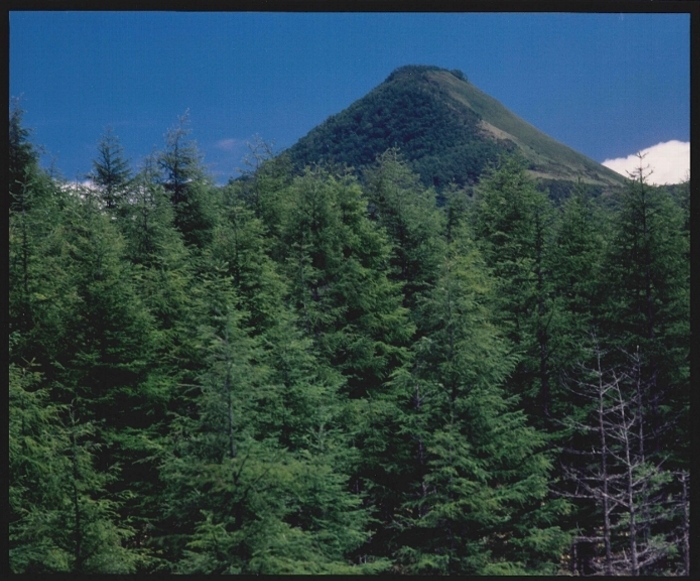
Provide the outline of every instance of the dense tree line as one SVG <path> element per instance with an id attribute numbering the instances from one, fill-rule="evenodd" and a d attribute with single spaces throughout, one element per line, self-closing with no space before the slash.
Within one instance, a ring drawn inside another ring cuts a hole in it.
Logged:
<path id="1" fill-rule="evenodd" d="M 109 130 L 98 144 L 89 186 L 76 186 L 48 177 L 16 105 L 10 113 L 9 250 L 9 558 L 12 572 L 326 574 L 358 573 L 437 574 L 689 574 L 689 248 L 688 187 L 653 188 L 642 165 L 622 192 L 595 197 L 581 184 L 557 206 L 528 176 L 524 162 L 509 155 L 483 173 L 473 196 L 458 188 L 445 192 L 442 206 L 394 148 L 380 154 L 359 180 L 351 168 L 312 166 L 296 174 L 287 161 L 256 146 L 257 163 L 246 178 L 217 187 L 209 177 L 183 116 L 167 134 L 163 148 L 134 168 Z"/>

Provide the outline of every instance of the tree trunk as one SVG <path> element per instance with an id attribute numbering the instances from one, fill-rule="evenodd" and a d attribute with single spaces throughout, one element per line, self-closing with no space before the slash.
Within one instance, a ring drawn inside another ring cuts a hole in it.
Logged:
<path id="1" fill-rule="evenodd" d="M 604 394 L 605 389 L 603 383 L 600 356 L 600 350 L 597 350 L 598 392 L 598 427 L 600 431 L 601 455 L 601 470 L 603 490 L 603 496 L 602 500 L 603 504 L 604 528 L 605 564 L 605 576 L 612 576 L 611 524 L 610 521 L 610 513 L 609 484 L 607 464 L 608 449 L 607 447 L 605 423 L 604 418 L 605 417 Z"/>

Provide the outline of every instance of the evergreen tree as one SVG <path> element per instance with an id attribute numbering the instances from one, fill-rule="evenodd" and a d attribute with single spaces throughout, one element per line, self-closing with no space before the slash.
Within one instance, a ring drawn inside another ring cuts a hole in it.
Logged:
<path id="1" fill-rule="evenodd" d="M 194 142 L 187 139 L 190 131 L 187 127 L 189 123 L 189 115 L 187 111 L 183 116 L 179 117 L 177 124 L 166 133 L 165 140 L 165 148 L 158 158 L 158 164 L 162 171 L 162 182 L 169 195 L 175 214 L 175 225 L 182 233 L 187 244 L 200 248 L 206 245 L 210 241 L 212 228 L 216 221 L 210 185 L 201 164 L 201 157 Z"/>
<path id="2" fill-rule="evenodd" d="M 282 218 L 284 212 L 285 202 L 283 195 L 285 189 L 291 182 L 293 174 L 291 164 L 286 154 L 274 155 L 273 150 L 274 144 L 265 141 L 257 135 L 247 144 L 249 151 L 244 160 L 248 168 L 243 174 L 243 179 L 229 184 L 238 186 L 240 197 L 255 213 L 273 238 L 279 238 Z"/>
<path id="3" fill-rule="evenodd" d="M 40 249 L 45 242 L 48 233 L 51 229 L 51 221 L 44 212 L 45 207 L 44 200 L 35 200 L 44 197 L 53 186 L 40 174 L 31 175 L 28 170 L 25 183 L 20 184 L 19 202 L 16 211 L 10 209 L 9 224 L 9 274 L 11 293 L 9 299 L 9 315 L 10 333 L 28 334 L 35 325 L 35 316 L 37 292 L 38 265 L 40 258 Z"/>
<path id="4" fill-rule="evenodd" d="M 63 566 L 60 558 L 52 558 L 51 543 L 47 536 L 48 528 L 42 521 L 42 512 L 57 505 L 61 501 L 60 480 L 64 473 L 64 466 L 60 455 L 65 445 L 65 438 L 60 429 L 60 408 L 50 402 L 48 389 L 41 387 L 42 375 L 30 367 L 21 368 L 13 362 L 9 365 L 9 452 L 8 465 L 9 487 L 9 561 L 11 572 L 16 573 L 59 569 Z"/>
<path id="5" fill-rule="evenodd" d="M 66 196 L 38 165 L 38 153 L 29 140 L 30 131 L 22 125 L 23 111 L 15 101 L 10 115 L 8 185 L 9 203 L 9 286 L 11 290 L 9 298 L 9 333 L 23 336 L 27 351 L 18 343 L 15 348 L 15 353 L 26 360 L 32 360 L 37 354 L 35 340 L 32 336 L 36 326 L 37 308 L 51 287 L 45 287 L 42 283 L 42 256 L 46 251 L 46 247 L 57 228 Z"/>
<path id="6" fill-rule="evenodd" d="M 567 505 L 547 499 L 550 462 L 543 450 L 546 439 L 527 424 L 525 415 L 516 408 L 517 399 L 506 397 L 502 386 L 516 363 L 492 323 L 487 307 L 491 284 L 479 253 L 463 230 L 456 232 L 435 287 L 420 304 L 427 335 L 415 345 L 414 372 L 396 378 L 406 383 L 413 404 L 410 412 L 415 418 L 409 428 L 414 434 L 420 477 L 404 504 L 397 524 L 405 540 L 395 554 L 401 571 L 412 573 L 466 574 L 555 573 L 566 535 L 554 523 Z"/>
<path id="7" fill-rule="evenodd" d="M 423 187 L 417 175 L 413 173 L 401 159 L 396 149 L 390 149 L 377 158 L 377 167 L 365 173 L 370 215 L 386 230 L 392 244 L 390 279 L 401 283 L 404 296 L 403 305 L 412 310 L 419 294 L 433 285 L 444 252 L 442 234 L 444 228 L 441 213 L 436 207 L 434 192 Z"/>
<path id="8" fill-rule="evenodd" d="M 361 396 L 380 387 L 382 382 L 404 357 L 406 343 L 413 331 L 396 284 L 388 279 L 389 246 L 385 236 L 366 216 L 366 206 L 357 183 L 349 178 L 338 179 L 316 169 L 296 179 L 289 190 L 290 206 L 286 217 L 282 242 L 287 249 L 284 258 L 291 299 L 304 327 L 325 359 L 344 373 L 352 396 Z"/>
<path id="9" fill-rule="evenodd" d="M 38 172 L 26 185 L 28 196 L 35 202 L 33 209 L 10 215 L 9 279 L 10 333 L 14 346 L 10 360 L 22 366 L 31 361 L 37 365 L 37 370 L 45 375 L 47 383 L 56 380 L 60 372 L 60 366 L 55 363 L 65 360 L 67 345 L 72 339 L 68 322 L 80 306 L 80 298 L 76 291 L 75 273 L 68 255 L 65 233 L 65 217 L 79 204 L 78 197 L 70 190 L 52 181 L 45 174 Z M 53 400 L 59 398 L 52 391 Z"/>
<path id="10" fill-rule="evenodd" d="M 499 168 L 483 179 L 478 190 L 473 219 L 474 232 L 485 260 L 497 281 L 496 298 L 496 320 L 522 356 L 515 377 L 516 387 L 523 395 L 526 408 L 538 425 L 549 426 L 552 401 L 552 359 L 556 346 L 560 314 L 555 300 L 551 269 L 553 209 L 545 193 L 538 191 L 533 182 L 526 174 L 524 162 L 520 158 L 512 157 L 504 159 Z"/>
<path id="11" fill-rule="evenodd" d="M 26 183 L 28 177 L 38 169 L 38 154 L 30 139 L 31 131 L 23 125 L 23 119 L 25 112 L 21 107 L 18 99 L 13 99 L 9 120 L 8 182 L 8 189 L 10 197 L 10 211 L 26 211 L 31 205 L 25 197 L 27 192 Z"/>
<path id="12" fill-rule="evenodd" d="M 66 389 L 66 399 L 87 395 L 95 406 L 92 411 L 97 417 L 115 420 L 113 412 L 123 416 L 125 411 L 118 398 L 132 391 L 148 361 L 151 318 L 136 295 L 132 270 L 123 259 L 124 241 L 107 217 L 98 210 L 92 198 L 88 197 L 75 206 L 64 222 L 63 241 L 67 269 L 70 269 L 73 288 L 77 296 L 76 308 L 67 313 L 63 323 L 68 331 L 64 351 L 56 358 L 61 370 L 59 377 Z"/>
<path id="13" fill-rule="evenodd" d="M 324 435 L 324 424 L 329 419 L 322 407 L 331 403 L 313 383 L 303 392 L 299 391 L 299 364 L 285 357 L 301 348 L 292 340 L 284 353 L 274 351 L 265 357 L 259 338 L 249 336 L 241 324 L 247 315 L 239 309 L 237 296 L 227 277 L 214 276 L 205 287 L 208 325 L 201 327 L 201 348 L 208 365 L 198 380 L 201 391 L 193 414 L 176 420 L 170 450 L 164 455 L 163 474 L 167 486 L 165 527 L 170 531 L 172 558 L 177 561 L 176 570 L 182 572 L 283 574 L 288 573 L 341 573 L 363 568 L 350 565 L 349 554 L 364 538 L 365 518 L 357 500 L 345 488 L 345 479 L 334 456 L 344 453 L 335 449 L 333 431 Z M 296 452 L 281 447 L 278 438 L 285 438 Z M 273 372 L 263 361 L 280 364 L 279 372 Z M 277 425 L 271 424 L 283 414 L 290 418 Z M 296 428 L 295 434 L 281 432 L 280 428 Z M 307 373 L 302 381 L 313 381 L 311 373 Z M 305 399 L 313 398 L 317 399 L 300 408 Z M 320 409 L 311 410 L 311 403 L 322 404 Z"/>
<path id="14" fill-rule="evenodd" d="M 129 181 L 131 173 L 128 162 L 123 156 L 123 151 L 118 138 L 109 127 L 98 144 L 98 158 L 92 161 L 94 170 L 88 176 L 98 188 L 101 200 L 108 211 L 115 211 L 124 203 L 125 187 Z"/>
<path id="15" fill-rule="evenodd" d="M 603 324 L 604 334 L 603 344 L 607 347 L 616 346 L 626 352 L 636 352 L 638 347 L 643 358 L 642 375 L 647 388 L 642 396 L 647 437 L 646 452 L 654 457 L 670 452 L 680 467 L 685 466 L 689 441 L 688 421 L 689 403 L 689 290 L 688 238 L 683 230 L 682 213 L 663 189 L 650 186 L 641 156 L 640 165 L 622 193 L 618 211 L 613 216 L 613 238 L 604 262 L 604 283 L 609 290 Z"/>
<path id="16" fill-rule="evenodd" d="M 552 276 L 560 323 L 557 329 L 557 349 L 553 356 L 553 367 L 559 371 L 554 380 L 562 387 L 568 374 L 576 374 L 576 365 L 585 357 L 590 344 L 591 331 L 600 327 L 605 290 L 601 284 L 604 259 L 608 237 L 606 217 L 587 194 L 586 187 L 578 183 L 571 197 L 564 202 L 561 217 L 556 224 L 552 254 Z M 560 418 L 573 413 L 572 407 L 575 403 L 566 389 L 562 388 L 553 399 L 554 418 Z"/>
<path id="17" fill-rule="evenodd" d="M 232 196 L 228 186 L 224 192 L 225 203 L 222 213 L 222 219 L 215 229 L 211 249 L 211 258 L 225 265 L 226 273 L 232 278 L 232 282 L 239 294 L 242 308 L 249 314 L 250 318 L 246 323 L 259 334 L 276 323 L 276 312 L 282 303 L 286 289 L 282 279 L 278 272 L 275 264 L 269 256 L 273 240 L 266 236 L 265 226 L 261 220 L 256 217 L 253 211 L 238 199 Z"/>
<path id="18" fill-rule="evenodd" d="M 110 493 L 141 492 L 153 475 L 142 462 L 148 453 L 146 442 L 154 423 L 163 420 L 167 398 L 158 368 L 152 365 L 155 332 L 153 319 L 136 291 L 136 273 L 125 259 L 124 242 L 114 221 L 101 212 L 95 199 L 85 190 L 82 196 L 71 194 L 67 198 L 60 224 L 45 241 L 40 259 L 41 294 L 37 293 L 36 324 L 32 334 L 37 352 L 37 360 L 51 387 L 51 398 L 66 405 L 77 399 L 80 403 L 81 422 L 93 426 L 85 438 L 95 446 L 93 453 L 99 472 L 119 463 L 125 471 L 124 477 L 104 482 Z M 136 525 L 138 535 L 146 525 L 137 504 L 149 505 L 144 498 L 129 494 L 120 505 L 120 517 Z"/>
<path id="19" fill-rule="evenodd" d="M 78 421 L 78 412 L 74 405 L 58 406 L 49 402 L 47 389 L 36 386 L 43 381 L 39 373 L 10 365 L 10 568 L 15 573 L 37 573 L 60 572 L 83 573 L 132 573 L 144 557 L 140 552 L 128 550 L 124 545 L 132 530 L 119 522 L 120 499 L 109 493 L 107 483 L 117 477 L 112 466 L 107 472 L 97 469 L 93 452 L 94 438 L 92 424 Z M 67 416 L 65 423 L 60 416 Z"/>
<path id="20" fill-rule="evenodd" d="M 569 306 L 569 355 L 571 363 L 566 372 L 570 388 L 568 421 L 569 433 L 562 440 L 564 448 L 561 460 L 570 479 L 562 485 L 563 492 L 577 499 L 576 523 L 578 531 L 571 557 L 574 571 L 635 574 L 673 572 L 682 568 L 676 551 L 684 534 L 681 478 L 687 465 L 688 425 L 688 283 L 687 242 L 682 229 L 682 214 L 665 189 L 649 186 L 641 165 L 609 211 L 609 230 L 599 216 L 596 229 L 608 238 L 600 241 L 584 226 L 568 230 L 567 256 L 558 258 L 562 282 L 568 279 L 566 299 Z M 586 340 L 583 332 L 586 325 L 595 340 Z M 582 213 L 565 213 L 565 221 Z M 572 199 L 567 207 L 575 209 L 578 202 Z"/>
<path id="21" fill-rule="evenodd" d="M 97 190 L 64 183 L 42 170 L 17 103 L 10 112 L 9 239 L 9 557 L 12 572 L 128 573 L 143 572 L 276 574 L 415 573 L 463 574 L 553 574 L 568 561 L 574 573 L 689 574 L 689 208 L 684 187 L 651 187 L 641 166 L 621 193 L 594 201 L 580 183 L 558 213 L 528 177 L 521 160 L 507 159 L 483 178 L 472 201 L 464 190 L 448 192 L 444 213 L 393 149 L 382 154 L 360 185 L 348 167 L 313 168 L 293 178 L 288 160 L 260 141 L 252 146 L 254 171 L 220 189 L 210 184 L 184 117 L 167 133 L 165 150 L 148 158 L 133 179 L 117 138 L 109 130 L 100 142 L 92 176 Z"/>

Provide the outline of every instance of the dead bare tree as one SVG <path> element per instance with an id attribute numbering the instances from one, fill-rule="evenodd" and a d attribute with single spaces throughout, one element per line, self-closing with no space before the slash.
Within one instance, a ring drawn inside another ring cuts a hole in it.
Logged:
<path id="1" fill-rule="evenodd" d="M 564 453 L 568 461 L 562 465 L 565 487 L 559 492 L 564 496 L 593 505 L 602 522 L 588 522 L 574 539 L 572 556 L 580 553 L 579 545 L 586 544 L 593 548 L 589 564 L 591 574 L 618 575 L 637 575 L 657 572 L 660 566 L 664 572 L 678 572 L 669 570 L 680 546 L 684 557 L 689 551 L 687 518 L 683 517 L 680 525 L 673 524 L 688 511 L 687 493 L 674 493 L 674 482 L 687 483 L 687 473 L 676 475 L 663 467 L 663 461 L 652 463 L 644 456 L 644 392 L 640 352 L 624 353 L 625 364 L 606 367 L 606 354 L 593 335 L 590 365 L 580 364 L 576 376 L 569 379 L 571 393 L 588 402 L 586 416 L 561 421 L 574 437 Z M 580 574 L 579 565 L 573 562 L 573 574 Z M 683 570 L 688 572 L 689 566 L 685 557 Z"/>

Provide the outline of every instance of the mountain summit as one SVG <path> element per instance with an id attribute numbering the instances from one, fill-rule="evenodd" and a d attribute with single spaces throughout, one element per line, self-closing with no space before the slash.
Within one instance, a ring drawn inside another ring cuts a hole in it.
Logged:
<path id="1" fill-rule="evenodd" d="M 572 182 L 580 181 L 604 189 L 620 185 L 624 179 L 609 169 L 551 138 L 510 111 L 500 103 L 471 84 L 461 71 L 429 66 L 408 65 L 395 70 L 385 81 L 362 98 L 310 131 L 286 152 L 293 164 L 299 167 L 316 162 L 344 163 L 357 169 L 371 165 L 379 154 L 391 147 L 398 147 L 413 170 L 418 173 L 425 184 L 441 189 L 452 182 L 460 187 L 474 184 L 488 164 L 495 162 L 501 153 L 519 151 L 527 161 L 529 172 L 548 186 L 569 188 Z"/>

